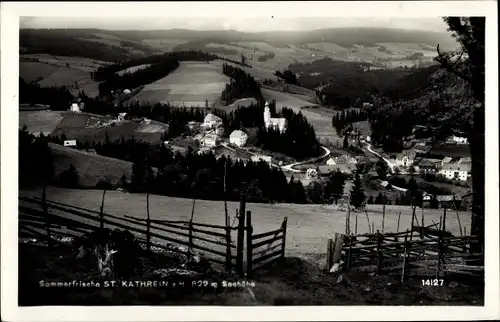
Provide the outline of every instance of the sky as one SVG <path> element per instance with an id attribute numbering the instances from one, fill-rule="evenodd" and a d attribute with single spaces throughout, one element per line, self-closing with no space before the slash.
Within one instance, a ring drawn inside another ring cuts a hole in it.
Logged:
<path id="1" fill-rule="evenodd" d="M 191 17 L 187 18 L 173 17 L 149 17 L 145 18 L 133 17 L 128 18 L 120 17 L 20 17 L 20 28 L 93 28 L 115 30 L 148 30 L 171 29 L 214 30 L 235 30 L 245 32 L 276 31 L 297 31 L 343 27 L 384 27 L 419 30 L 442 32 L 446 32 L 446 26 L 440 17 L 412 18 L 368 17 L 330 17 L 311 17 L 303 18 L 270 16 L 270 17 L 249 18 L 239 17 Z"/>

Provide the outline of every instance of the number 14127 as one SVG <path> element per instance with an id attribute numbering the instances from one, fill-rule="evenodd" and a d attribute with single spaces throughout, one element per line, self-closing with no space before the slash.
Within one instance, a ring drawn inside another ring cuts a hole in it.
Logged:
<path id="1" fill-rule="evenodd" d="M 444 282 L 444 280 L 442 279 L 422 279 L 421 282 L 422 282 L 422 286 L 442 286 Z"/>

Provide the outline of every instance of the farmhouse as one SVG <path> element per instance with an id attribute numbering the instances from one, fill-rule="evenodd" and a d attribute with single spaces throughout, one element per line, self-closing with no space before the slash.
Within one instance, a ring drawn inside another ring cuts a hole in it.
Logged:
<path id="1" fill-rule="evenodd" d="M 460 206 L 461 202 L 461 198 L 454 196 L 456 195 L 437 195 L 436 198 L 438 202 L 440 208 L 443 208 L 454 209 Z"/>
<path id="2" fill-rule="evenodd" d="M 267 129 L 271 128 L 275 130 L 280 130 L 278 131 L 283 132 L 285 131 L 287 126 L 287 122 L 285 118 L 271 118 L 271 115 L 268 102 L 265 103 L 264 116 L 264 122 Z"/>
<path id="3" fill-rule="evenodd" d="M 333 158 L 329 158 L 326 162 L 326 165 L 335 165 L 336 163 L 334 159 Z"/>
<path id="4" fill-rule="evenodd" d="M 233 144 L 239 147 L 243 146 L 246 144 L 248 137 L 246 133 L 240 130 L 235 130 L 230 134 L 230 138 L 229 139 L 231 144 Z"/>
<path id="5" fill-rule="evenodd" d="M 336 163 L 337 164 L 357 164 L 358 162 L 355 158 L 348 155 L 341 155 L 341 156 L 334 158 L 334 160 Z"/>
<path id="6" fill-rule="evenodd" d="M 64 146 L 67 147 L 76 147 L 77 145 L 77 144 L 76 140 L 68 140 L 64 141 Z"/>
<path id="7" fill-rule="evenodd" d="M 309 179 L 313 179 L 318 177 L 318 170 L 315 168 L 310 168 L 306 170 L 306 177 Z"/>
<path id="8" fill-rule="evenodd" d="M 468 179 L 469 174 L 471 170 L 471 164 L 469 160 L 471 158 L 462 158 L 456 162 L 452 159 L 448 157 L 443 159 L 441 168 L 438 173 L 444 176 L 449 179 L 465 181 Z"/>
<path id="9" fill-rule="evenodd" d="M 468 139 L 466 137 L 462 137 L 454 135 L 453 135 L 447 139 L 448 142 L 458 144 L 468 144 Z"/>
<path id="10" fill-rule="evenodd" d="M 218 136 L 214 134 L 206 134 L 203 139 L 202 144 L 207 147 L 213 147 L 217 146 L 220 140 Z"/>
<path id="11" fill-rule="evenodd" d="M 438 169 L 440 161 L 441 160 L 426 159 L 422 159 L 418 164 L 419 171 L 425 173 L 436 173 Z"/>
<path id="12" fill-rule="evenodd" d="M 409 150 L 411 151 L 405 151 L 397 155 L 395 161 L 395 166 L 400 167 L 409 167 L 413 165 L 416 155 L 415 151 Z"/>
<path id="13" fill-rule="evenodd" d="M 256 162 L 264 161 L 265 162 L 269 163 L 269 165 L 272 165 L 272 158 L 271 156 L 257 155 L 252 155 L 251 157 L 251 161 Z"/>
<path id="14" fill-rule="evenodd" d="M 368 102 L 364 102 L 363 104 L 363 108 L 369 108 L 373 107 L 373 104 L 372 104 Z"/>
<path id="15" fill-rule="evenodd" d="M 128 113 L 120 113 L 119 112 L 118 117 L 117 119 L 119 123 L 123 123 L 127 114 Z"/>
<path id="16" fill-rule="evenodd" d="M 197 154 L 200 155 L 206 154 L 210 152 L 211 150 L 211 149 L 207 147 L 203 147 L 197 151 Z"/>
<path id="17" fill-rule="evenodd" d="M 75 113 L 79 113 L 81 112 L 80 107 L 78 104 L 79 103 L 72 103 L 72 105 L 70 107 L 70 111 Z"/>
<path id="18" fill-rule="evenodd" d="M 222 125 L 222 119 L 219 117 L 213 114 L 209 113 L 204 119 L 204 124 L 203 122 L 204 127 L 209 128 L 216 128 L 220 125 Z"/>
<path id="19" fill-rule="evenodd" d="M 352 174 L 353 169 L 353 166 L 348 164 L 337 164 L 335 165 L 328 165 L 318 166 L 317 171 L 319 176 L 327 176 L 331 174 L 332 172 L 339 171 L 342 173 L 347 174 Z"/>

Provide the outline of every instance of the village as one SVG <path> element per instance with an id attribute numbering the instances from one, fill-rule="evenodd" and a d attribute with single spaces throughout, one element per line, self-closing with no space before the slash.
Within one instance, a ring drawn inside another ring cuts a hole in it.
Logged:
<path id="1" fill-rule="evenodd" d="M 372 146 L 370 135 L 361 136 L 356 130 L 351 136 L 349 143 L 358 148 L 355 152 L 337 147 L 323 147 L 324 153 L 319 157 L 299 162 L 291 157 L 276 152 L 265 150 L 252 144 L 252 139 L 256 134 L 253 128 L 235 130 L 230 133 L 225 129 L 222 119 L 208 109 L 207 113 L 202 122 L 192 121 L 188 122 L 183 135 L 161 142 L 175 153 L 185 154 L 190 147 L 199 155 L 213 152 L 217 159 L 223 156 L 245 163 L 249 161 L 256 162 L 263 161 L 273 167 L 281 168 L 289 180 L 293 178 L 302 182 L 305 187 L 313 183 L 324 183 L 335 172 L 339 172 L 351 179 L 359 166 L 368 166 L 364 179 L 367 196 L 366 203 L 376 203 L 376 197 L 381 193 L 395 204 L 397 197 L 390 197 L 407 191 L 404 178 L 416 177 L 427 186 L 438 189 L 422 190 L 424 207 L 443 207 L 452 205 L 465 211 L 470 206 L 471 184 L 471 159 L 468 153 L 459 153 L 468 149 L 467 137 L 452 135 L 443 142 L 433 142 L 429 139 L 418 139 L 412 136 L 404 144 L 405 149 L 399 153 L 389 154 Z M 169 126 L 146 118 L 129 118 L 126 113 L 120 113 L 115 117 L 108 117 L 92 124 L 88 121 L 86 128 L 93 129 L 111 127 L 130 122 L 138 122 L 143 126 L 156 127 L 159 132 Z M 263 117 L 265 127 L 285 132 L 287 128 L 286 118 L 275 118 L 271 116 L 268 102 L 266 102 Z M 348 203 L 349 193 L 352 186 L 351 182 L 347 180 L 344 190 L 344 195 L 336 200 L 342 206 Z M 73 113 L 84 113 L 85 108 L 84 103 L 76 101 L 68 110 Z M 433 146 L 446 146 L 445 151 L 451 151 L 450 155 L 432 152 Z M 76 147 L 76 139 L 69 138 L 63 144 L 67 147 Z M 384 174 L 376 170 L 377 161 L 385 163 Z M 87 152 L 95 153 L 94 149 L 87 149 Z M 418 131 L 420 126 L 416 126 L 413 131 Z"/>

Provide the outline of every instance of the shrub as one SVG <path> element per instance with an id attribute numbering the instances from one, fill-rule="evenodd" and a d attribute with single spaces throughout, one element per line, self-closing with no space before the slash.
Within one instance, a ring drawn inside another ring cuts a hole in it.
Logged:
<path id="1" fill-rule="evenodd" d="M 99 189 L 104 190 L 108 190 L 113 189 L 113 186 L 109 179 L 106 177 L 104 178 L 100 178 L 96 185 L 96 188 Z"/>
<path id="2" fill-rule="evenodd" d="M 59 184 L 64 187 L 69 188 L 76 188 L 78 185 L 79 177 L 78 172 L 74 166 L 75 165 L 71 164 L 68 169 L 62 172 L 59 177 Z"/>

